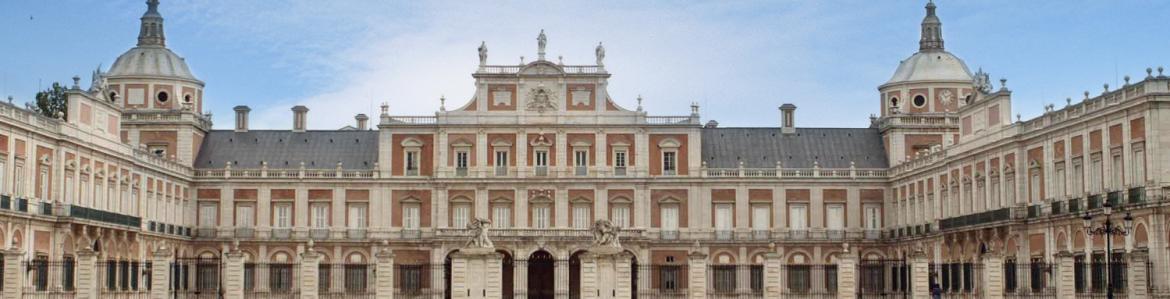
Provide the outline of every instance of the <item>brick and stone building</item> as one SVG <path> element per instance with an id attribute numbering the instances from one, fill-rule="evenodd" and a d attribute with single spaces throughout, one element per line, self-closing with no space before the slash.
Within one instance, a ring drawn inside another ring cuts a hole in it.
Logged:
<path id="1" fill-rule="evenodd" d="M 122 296 L 221 295 L 228 297 L 366 295 L 551 298 L 714 297 L 736 294 L 744 298 L 811 295 L 907 294 L 924 299 L 932 282 L 949 292 L 993 298 L 1022 289 L 1067 298 L 1112 287 L 1136 298 L 1168 291 L 1170 259 L 1166 192 L 1170 184 L 1170 114 L 1170 79 L 1158 70 L 1056 107 L 1030 119 L 1012 118 L 1012 91 L 945 50 L 935 4 L 927 4 L 919 51 L 902 61 L 889 81 L 881 83 L 874 98 L 880 111 L 866 128 L 805 128 L 796 126 L 796 105 L 779 105 L 777 125 L 731 129 L 701 122 L 697 104 L 689 115 L 661 116 L 619 105 L 609 91 L 602 44 L 592 65 L 572 65 L 545 59 L 546 36 L 541 32 L 536 59 L 522 64 L 491 65 L 482 45 L 474 96 L 427 116 L 398 116 L 384 103 L 375 119 L 357 114 L 354 125 L 338 130 L 309 129 L 310 107 L 292 106 L 289 129 L 260 130 L 249 127 L 249 107 L 238 105 L 231 129 L 215 129 L 202 109 L 204 84 L 167 45 L 157 0 L 151 0 L 143 16 L 137 44 L 83 88 L 75 76 L 67 115 L 51 118 L 0 102 L 0 235 L 5 299 L 47 293 L 93 297 Z M 603 219 L 620 228 L 621 251 L 606 254 L 590 250 L 594 223 Z M 1083 216 L 1092 216 L 1098 227 L 1107 208 L 1119 227 L 1127 214 L 1133 225 L 1111 239 L 1086 233 Z M 494 251 L 464 250 L 471 235 L 468 224 L 488 220 Z"/>

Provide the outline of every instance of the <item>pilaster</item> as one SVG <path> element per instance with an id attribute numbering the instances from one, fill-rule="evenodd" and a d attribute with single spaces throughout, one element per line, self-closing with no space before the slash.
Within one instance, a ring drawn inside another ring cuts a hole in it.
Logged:
<path id="1" fill-rule="evenodd" d="M 245 254 L 237 248 L 225 254 L 223 274 L 224 278 L 223 282 L 224 288 L 224 298 L 234 299 L 235 298 L 244 298 L 244 268 Z"/>
<path id="2" fill-rule="evenodd" d="M 300 270 L 300 278 L 299 280 L 301 293 L 300 298 L 305 299 L 317 299 L 319 290 L 319 271 L 318 267 L 321 259 L 321 254 L 315 251 L 311 243 L 301 255 Z"/>
<path id="3" fill-rule="evenodd" d="M 689 299 L 707 299 L 707 254 L 695 251 L 690 253 L 688 258 L 688 270 L 689 274 L 687 290 Z"/>
<path id="4" fill-rule="evenodd" d="M 24 259 L 24 251 L 13 247 L 12 249 L 0 250 L 0 253 L 3 253 L 3 261 L 6 266 L 3 270 L 4 277 L 2 282 L 4 287 L 2 293 L 4 299 L 19 299 L 23 297 L 24 274 L 22 263 Z"/>
<path id="5" fill-rule="evenodd" d="M 855 297 L 858 289 L 857 286 L 858 278 L 856 272 L 857 268 L 858 258 L 856 254 L 848 252 L 845 252 L 840 255 L 838 259 L 838 276 L 837 297 L 840 299 L 851 299 Z"/>
<path id="6" fill-rule="evenodd" d="M 1003 299 L 1005 284 L 1003 267 L 1004 263 L 1002 255 L 997 252 L 984 254 L 982 258 L 983 268 L 983 298 L 990 299 Z"/>
<path id="7" fill-rule="evenodd" d="M 375 294 L 377 298 L 394 299 L 394 294 L 395 266 L 394 262 L 395 256 L 393 252 L 389 250 L 384 249 L 375 254 L 375 273 L 377 273 L 375 283 Z"/>
<path id="8" fill-rule="evenodd" d="M 1128 254 L 1128 258 L 1127 289 L 1127 294 L 1132 298 L 1148 298 L 1148 269 L 1146 265 L 1149 261 L 1149 254 L 1148 249 L 1140 248 L 1133 251 Z"/>
<path id="9" fill-rule="evenodd" d="M 607 249 L 593 249 L 581 255 L 581 298 L 621 298 L 626 299 L 631 298 L 630 288 L 631 288 L 630 258 L 629 254 L 622 251 L 618 248 L 609 248 Z"/>
<path id="10" fill-rule="evenodd" d="M 89 248 L 76 251 L 77 263 L 76 265 L 75 298 L 80 299 L 97 299 L 97 254 Z M 152 299 L 165 299 L 166 294 L 162 294 L 162 297 L 155 297 L 155 290 L 159 289 L 152 286 L 152 291 L 151 295 Z M 8 270 L 6 266 L 5 271 L 5 290 L 7 290 Z M 162 290 L 166 291 L 165 284 Z M 5 263 L 9 262 L 6 259 Z"/>
<path id="11" fill-rule="evenodd" d="M 782 256 L 775 252 L 770 252 L 764 255 L 765 260 L 764 269 L 764 298 L 780 298 L 783 286 L 781 282 L 782 270 Z"/>
<path id="12" fill-rule="evenodd" d="M 496 252 L 491 248 L 466 248 L 452 255 L 452 281 L 451 286 L 453 298 L 501 298 L 502 274 L 501 268 L 503 255 Z"/>
<path id="13" fill-rule="evenodd" d="M 1056 299 L 1075 299 L 1076 295 L 1074 275 L 1074 255 L 1067 251 L 1060 251 L 1055 256 L 1055 270 L 1054 281 L 1057 295 Z"/>
<path id="14" fill-rule="evenodd" d="M 909 261 L 911 280 L 910 284 L 911 288 L 911 298 L 918 299 L 930 299 L 929 268 L 929 263 L 925 252 L 918 250 L 909 256 Z"/>

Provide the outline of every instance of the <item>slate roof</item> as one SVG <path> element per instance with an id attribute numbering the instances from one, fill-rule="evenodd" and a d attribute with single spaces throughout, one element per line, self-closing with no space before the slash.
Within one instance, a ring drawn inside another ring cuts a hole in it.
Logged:
<path id="1" fill-rule="evenodd" d="M 300 162 L 304 161 L 307 169 L 335 169 L 337 162 L 343 162 L 343 169 L 373 169 L 377 159 L 378 131 L 319 131 L 293 132 L 286 130 L 253 130 L 246 132 L 237 132 L 230 130 L 215 130 L 208 133 L 204 139 L 195 163 L 195 168 L 223 168 L 229 160 L 235 168 L 259 168 L 262 161 L 267 161 L 270 169 L 294 169 L 300 167 Z"/>
<path id="2" fill-rule="evenodd" d="M 882 138 L 878 130 L 874 128 L 796 128 L 793 134 L 782 134 L 780 128 L 703 128 L 702 133 L 702 151 L 703 159 L 710 168 L 731 168 L 738 167 L 738 161 L 743 160 L 745 168 L 768 168 L 775 167 L 778 160 L 782 162 L 784 168 L 812 168 L 814 159 L 823 168 L 848 168 L 852 160 L 857 168 L 887 168 L 888 164 Z"/>

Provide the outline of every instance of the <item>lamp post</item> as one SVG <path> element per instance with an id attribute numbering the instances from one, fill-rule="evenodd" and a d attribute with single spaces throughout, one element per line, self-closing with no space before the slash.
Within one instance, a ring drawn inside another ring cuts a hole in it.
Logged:
<path id="1" fill-rule="evenodd" d="M 1092 218 L 1087 210 L 1082 218 L 1085 231 L 1090 237 L 1094 235 L 1103 236 L 1106 240 L 1105 275 L 1107 299 L 1114 299 L 1112 272 L 1110 265 L 1112 258 L 1112 236 L 1126 236 L 1133 229 L 1133 219 L 1128 211 L 1123 219 L 1123 227 L 1114 227 L 1111 219 L 1112 205 L 1108 200 L 1103 207 L 1104 222 L 1102 226 L 1094 228 Z"/>

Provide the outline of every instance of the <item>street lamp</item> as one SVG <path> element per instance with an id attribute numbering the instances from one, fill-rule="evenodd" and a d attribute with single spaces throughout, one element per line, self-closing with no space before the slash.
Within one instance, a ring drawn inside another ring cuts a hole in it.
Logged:
<path id="1" fill-rule="evenodd" d="M 1112 261 L 1112 236 L 1126 236 L 1133 229 L 1133 218 L 1128 211 L 1123 219 L 1123 227 L 1114 227 L 1111 219 L 1112 209 L 1112 204 L 1107 201 L 1104 205 L 1103 215 L 1105 216 L 1104 226 L 1094 228 L 1092 221 L 1093 219 L 1087 210 L 1082 218 L 1085 231 L 1090 237 L 1094 235 L 1103 236 L 1106 240 L 1106 258 L 1105 256 L 1106 285 L 1107 299 L 1114 299 L 1112 281 L 1112 270 L 1109 263 Z"/>

